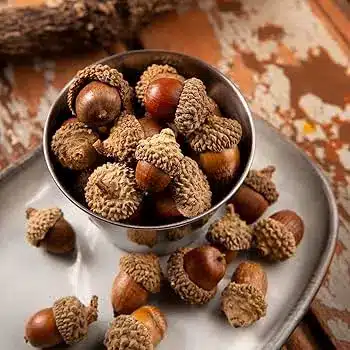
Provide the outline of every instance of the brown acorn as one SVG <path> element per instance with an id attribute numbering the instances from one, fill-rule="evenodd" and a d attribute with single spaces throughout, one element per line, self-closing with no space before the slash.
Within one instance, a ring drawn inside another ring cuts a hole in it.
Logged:
<path id="1" fill-rule="evenodd" d="M 267 305 L 265 301 L 268 283 L 266 274 L 261 265 L 257 263 L 249 261 L 245 261 L 239 265 L 233 274 L 231 281 L 222 293 L 221 302 L 221 309 L 225 314 L 232 327 L 247 327 L 266 315 Z"/>
<path id="2" fill-rule="evenodd" d="M 25 341 L 30 343 L 33 347 L 44 348 L 50 348 L 61 344 L 72 345 L 78 343 L 86 337 L 89 325 L 97 320 L 98 316 L 98 298 L 94 295 L 88 307 L 84 306 L 76 297 L 65 297 L 57 300 L 54 304 L 52 308 L 47 308 L 40 311 L 33 315 L 27 322 L 25 330 Z"/>
<path id="3" fill-rule="evenodd" d="M 235 212 L 233 205 L 229 204 L 226 209 L 226 214 L 220 219 L 214 222 L 210 227 L 206 236 L 206 239 L 213 245 L 218 248 L 221 252 L 225 254 L 227 265 L 235 258 L 237 251 L 246 250 L 250 248 L 252 243 L 253 232 L 252 228 L 243 221 Z"/>
<path id="4" fill-rule="evenodd" d="M 192 304 L 204 304 L 210 301 L 216 295 L 217 285 L 224 275 L 226 270 L 226 263 L 224 255 L 214 247 L 206 246 L 195 248 L 184 248 L 180 249 L 171 255 L 168 261 L 168 277 L 170 285 L 179 296 L 185 301 Z"/>
<path id="5" fill-rule="evenodd" d="M 75 248 L 76 236 L 74 231 L 70 224 L 64 219 L 62 211 L 58 208 L 41 209 L 39 210 L 33 208 L 29 208 L 26 210 L 26 214 L 28 221 L 28 226 L 26 236 L 27 242 L 36 247 L 42 247 L 50 253 L 59 254 L 66 254 L 72 252 Z"/>
<path id="6" fill-rule="evenodd" d="M 144 137 L 146 138 L 151 137 L 156 134 L 158 134 L 161 132 L 162 128 L 162 126 L 153 118 L 150 115 L 146 115 L 146 116 L 138 120 L 144 132 Z"/>
<path id="7" fill-rule="evenodd" d="M 295 254 L 296 248 L 302 239 L 304 232 L 304 224 L 302 219 L 294 211 L 288 210 L 282 210 L 265 219 L 258 221 L 254 228 L 254 246 L 262 256 L 274 261 L 286 260 Z"/>
<path id="8" fill-rule="evenodd" d="M 164 190 L 169 184 L 172 178 L 178 174 L 180 170 L 180 163 L 183 156 L 180 148 L 175 139 L 175 136 L 172 130 L 167 128 L 162 130 L 160 133 L 139 142 L 137 147 L 135 156 L 138 161 L 136 168 L 136 180 L 137 184 L 141 190 L 146 191 L 159 192 Z"/>
<path id="9" fill-rule="evenodd" d="M 162 275 L 160 265 L 159 258 L 153 254 L 140 254 L 132 253 L 125 256 L 120 259 L 120 271 L 113 283 L 111 297 L 112 304 L 115 315 L 124 314 L 130 314 L 138 308 L 146 304 L 150 293 L 158 293 L 160 290 L 160 286 Z"/>
<path id="10" fill-rule="evenodd" d="M 157 218 L 161 218 L 163 219 L 172 221 L 178 219 L 183 218 L 183 216 L 178 209 L 170 191 L 165 191 L 158 194 L 154 197 L 154 207 L 155 215 Z"/>
<path id="11" fill-rule="evenodd" d="M 75 79 L 69 89 L 68 94 L 68 105 L 72 112 L 82 122 L 91 126 L 102 126 L 114 121 L 119 117 L 121 110 L 132 111 L 132 99 L 133 93 L 127 81 L 125 81 L 122 74 L 115 69 L 106 65 L 96 64 L 87 67 L 77 73 Z"/>
<path id="12" fill-rule="evenodd" d="M 272 180 L 272 176 L 275 171 L 275 166 L 269 166 L 260 170 L 250 170 L 243 184 L 231 200 L 235 207 L 236 212 L 238 213 L 243 220 L 250 224 L 256 221 L 266 210 L 270 205 L 277 201 L 279 195 L 275 185 Z"/>
<path id="13" fill-rule="evenodd" d="M 219 117 L 211 114 L 207 119 L 205 123 L 200 126 L 197 130 L 188 136 L 188 140 L 191 148 L 197 155 L 198 162 L 210 181 L 214 183 L 227 183 L 233 179 L 240 165 L 240 152 L 237 146 L 242 136 L 242 128 L 240 124 L 237 120 Z"/>
<path id="14" fill-rule="evenodd" d="M 126 349 L 142 350 L 147 349 L 152 350 L 159 344 L 166 334 L 167 328 L 167 322 L 165 316 L 157 307 L 151 306 L 145 306 L 138 309 L 130 315 L 120 315 L 112 321 L 106 333 L 104 344 L 107 350 Z"/>

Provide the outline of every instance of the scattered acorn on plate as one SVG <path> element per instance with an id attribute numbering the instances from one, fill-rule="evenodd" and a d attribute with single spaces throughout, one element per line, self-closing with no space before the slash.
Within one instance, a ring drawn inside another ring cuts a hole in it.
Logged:
<path id="1" fill-rule="evenodd" d="M 28 321 L 25 328 L 25 341 L 34 347 L 41 348 L 50 348 L 61 344 L 70 345 L 76 344 L 85 338 L 88 332 L 88 326 L 97 320 L 98 316 L 98 300 L 97 296 L 93 296 L 89 306 L 84 306 L 78 298 L 71 296 L 58 299 L 51 308 L 46 308 L 35 313 Z"/>

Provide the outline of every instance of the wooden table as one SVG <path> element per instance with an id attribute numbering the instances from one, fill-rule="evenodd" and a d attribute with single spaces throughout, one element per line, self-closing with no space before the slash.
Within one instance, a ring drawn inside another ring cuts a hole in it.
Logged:
<path id="1" fill-rule="evenodd" d="M 140 33 L 140 42 L 143 47 L 175 50 L 197 56 L 218 67 L 237 82 L 249 100 L 252 109 L 257 116 L 266 120 L 305 150 L 325 171 L 336 195 L 340 214 L 340 230 L 336 252 L 328 274 L 306 317 L 285 346 L 288 349 L 306 349 L 327 348 L 350 349 L 350 138 L 350 36 L 349 5 L 346 0 L 333 1 L 329 0 L 200 0 L 181 14 L 171 13 L 160 17 Z M 2 62 L 0 81 L 0 170 L 6 171 L 10 167 L 21 163 L 36 151 L 41 141 L 42 129 L 48 109 L 62 87 L 78 69 L 105 56 L 106 52 L 102 51 L 81 55 L 72 55 L 53 60 L 36 59 L 20 63 Z M 40 3 L 42 0 L 16 0 L 11 3 L 19 4 Z M 116 43 L 113 51 L 118 52 L 127 49 L 123 43 Z M 0 6 L 6 6 L 5 2 L 0 0 Z"/>

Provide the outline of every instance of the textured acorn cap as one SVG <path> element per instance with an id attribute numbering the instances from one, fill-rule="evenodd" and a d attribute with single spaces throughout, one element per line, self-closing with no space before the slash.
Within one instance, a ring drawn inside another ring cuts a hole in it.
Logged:
<path id="1" fill-rule="evenodd" d="M 184 157 L 181 162 L 179 174 L 174 179 L 170 186 L 173 200 L 175 201 L 176 207 L 181 214 L 186 217 L 193 217 L 198 215 L 209 209 L 211 206 L 211 201 L 212 195 L 209 184 L 206 177 L 195 161 L 188 157 Z"/>
<path id="2" fill-rule="evenodd" d="M 133 110 L 132 103 L 133 95 L 133 91 L 128 82 L 123 78 L 123 74 L 118 71 L 118 70 L 107 65 L 96 64 L 87 67 L 81 70 L 76 74 L 75 79 L 71 85 L 68 92 L 67 102 L 69 107 L 73 114 L 75 114 L 75 100 L 81 89 L 89 83 L 93 81 L 98 81 L 109 85 L 117 89 L 121 97 L 122 103 L 124 109 L 130 112 Z"/>
<path id="3" fill-rule="evenodd" d="M 266 315 L 267 304 L 266 304 L 264 296 L 261 291 L 249 284 L 239 284 L 232 282 L 223 290 L 221 301 L 221 309 L 225 314 L 230 324 L 234 327 L 245 327 L 250 325 Z"/>
<path id="4" fill-rule="evenodd" d="M 160 264 L 159 258 L 154 254 L 150 254 L 130 253 L 120 259 L 120 269 L 126 273 L 136 282 L 142 285 L 145 289 L 151 293 L 158 293 L 160 290 L 162 274 Z"/>
<path id="5" fill-rule="evenodd" d="M 241 220 L 239 216 L 235 213 L 232 204 L 227 206 L 227 211 L 225 215 L 220 219 L 214 222 L 210 227 L 208 232 L 206 236 L 207 240 L 213 244 L 218 244 L 224 247 L 225 249 L 233 251 L 249 249 L 251 247 L 253 231 L 251 226 L 247 225 L 245 221 Z"/>
<path id="6" fill-rule="evenodd" d="M 144 138 L 144 132 L 141 125 L 134 115 L 123 112 L 110 131 L 110 134 L 108 138 L 102 142 L 101 140 L 98 140 L 93 144 L 97 151 L 108 157 L 112 157 L 119 161 L 129 163 L 135 160 L 135 152 L 139 141 Z"/>
<path id="7" fill-rule="evenodd" d="M 153 230 L 144 230 L 132 229 L 128 229 L 127 234 L 128 239 L 133 242 L 137 244 L 147 246 L 150 248 L 154 247 L 157 243 L 158 240 L 157 235 L 157 231 Z"/>
<path id="8" fill-rule="evenodd" d="M 203 124 L 210 113 L 210 102 L 208 101 L 208 97 L 206 93 L 206 88 L 203 82 L 196 78 L 186 79 L 175 114 L 174 122 L 179 132 L 186 136 L 192 133 Z"/>
<path id="9" fill-rule="evenodd" d="M 200 153 L 209 151 L 212 152 L 221 152 L 226 149 L 232 149 L 238 144 L 242 136 L 242 128 L 240 123 L 234 119 L 219 117 L 215 115 L 212 115 L 207 118 L 206 122 L 202 125 L 193 133 L 188 137 L 189 143 L 191 147 L 195 152 Z"/>
<path id="10" fill-rule="evenodd" d="M 146 326 L 131 315 L 120 315 L 111 322 L 105 336 L 104 344 L 108 350 L 153 350 L 152 338 L 150 333 Z"/>
<path id="11" fill-rule="evenodd" d="M 106 218 L 114 221 L 118 221 L 127 219 L 133 215 L 140 207 L 142 200 L 142 193 L 137 189 L 134 170 L 123 164 L 115 163 L 107 163 L 97 168 L 96 168 L 89 178 L 88 182 L 85 188 L 85 195 L 86 201 L 90 209 L 94 212 L 101 215 Z"/>
<path id="12" fill-rule="evenodd" d="M 136 90 L 136 95 L 140 103 L 144 104 L 144 97 L 147 90 L 151 82 L 155 80 L 158 75 L 166 73 L 175 74 L 177 74 L 177 70 L 174 68 L 168 65 L 161 65 L 153 64 L 146 69 L 141 76 L 140 79 L 136 85 L 135 92 Z"/>
<path id="13" fill-rule="evenodd" d="M 98 316 L 98 299 L 95 295 L 91 300 L 90 307 L 87 307 L 81 303 L 79 299 L 71 296 L 62 298 L 56 301 L 53 306 L 53 311 L 57 328 L 59 331 L 65 343 L 69 345 L 75 344 L 85 338 L 87 334 L 89 324 L 97 320 Z"/>
<path id="14" fill-rule="evenodd" d="M 209 291 L 203 289 L 198 286 L 193 282 L 190 279 L 184 268 L 184 257 L 186 253 L 190 252 L 193 248 L 181 248 L 174 253 L 169 257 L 168 264 L 168 279 L 171 286 L 176 293 L 186 302 L 192 304 L 207 304 L 215 295 L 217 290 L 216 286 L 213 290 Z"/>
<path id="15" fill-rule="evenodd" d="M 53 228 L 60 218 L 64 217 L 62 211 L 58 208 L 53 208 L 43 209 L 37 210 L 33 208 L 28 208 L 26 211 L 26 215 L 28 220 L 27 224 L 27 228 L 26 239 L 30 244 L 37 247 L 40 245 L 40 241 L 42 241 L 51 228 Z"/>
<path id="16" fill-rule="evenodd" d="M 84 124 L 78 121 L 71 121 L 64 124 L 57 130 L 52 139 L 51 144 L 51 149 L 62 165 L 73 170 L 82 170 L 87 168 L 92 165 L 96 158 L 96 153 L 92 145 L 98 138 L 96 134 Z"/>
<path id="17" fill-rule="evenodd" d="M 140 140 L 136 150 L 136 158 L 138 161 L 142 160 L 147 162 L 166 173 L 171 177 L 175 176 L 179 173 L 180 169 L 180 163 L 183 158 L 183 154 L 182 153 L 179 145 L 176 141 L 174 132 L 171 129 L 168 128 L 164 129 L 158 134 L 153 135 L 153 136 L 143 140 Z"/>
<path id="18" fill-rule="evenodd" d="M 295 239 L 293 233 L 288 230 L 283 224 L 278 221 L 271 218 L 263 219 L 259 220 L 254 228 L 254 245 L 259 251 L 263 255 L 274 261 L 285 260 L 289 258 L 295 254 L 296 248 L 296 244 Z"/>
<path id="19" fill-rule="evenodd" d="M 250 170 L 244 182 L 244 184 L 248 186 L 260 194 L 271 204 L 277 201 L 279 194 L 277 190 L 275 185 L 271 179 L 272 176 L 275 171 L 275 166 L 269 166 L 265 168 L 260 170 Z"/>

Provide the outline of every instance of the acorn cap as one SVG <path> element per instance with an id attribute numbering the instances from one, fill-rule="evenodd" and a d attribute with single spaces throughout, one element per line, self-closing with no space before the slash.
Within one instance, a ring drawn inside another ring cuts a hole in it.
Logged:
<path id="1" fill-rule="evenodd" d="M 92 297 L 89 308 L 83 305 L 78 298 L 72 296 L 70 297 L 65 297 L 57 300 L 53 306 L 53 311 L 57 328 L 59 331 L 65 343 L 69 345 L 75 344 L 85 338 L 87 334 L 89 324 L 97 320 L 98 316 L 97 305 L 98 307 L 98 299 L 96 296 Z"/>
<path id="2" fill-rule="evenodd" d="M 186 217 L 193 217 L 198 215 L 209 209 L 211 206 L 211 201 L 212 195 L 209 184 L 205 175 L 194 160 L 186 156 L 181 162 L 180 171 L 178 175 L 174 179 L 170 186 L 173 200 L 175 201 L 176 207 L 181 214 Z"/>
<path id="3" fill-rule="evenodd" d="M 64 124 L 57 130 L 52 139 L 51 144 L 51 149 L 62 165 L 73 170 L 82 170 L 88 168 L 95 161 L 96 153 L 92 146 L 94 142 L 98 139 L 97 135 L 90 129 L 81 122 L 75 120 Z"/>
<path id="4" fill-rule="evenodd" d="M 109 85 L 116 88 L 119 92 L 124 109 L 130 112 L 133 110 L 132 103 L 133 95 L 133 91 L 128 82 L 123 78 L 123 74 L 118 71 L 118 70 L 107 65 L 98 64 L 94 64 L 87 67 L 81 70 L 76 74 L 75 79 L 71 85 L 68 92 L 67 101 L 69 107 L 73 114 L 75 114 L 75 100 L 81 89 L 89 83 L 93 81 L 98 81 Z"/>
<path id="5" fill-rule="evenodd" d="M 207 304 L 215 295 L 217 290 L 216 286 L 213 290 L 209 291 L 203 289 L 198 286 L 193 282 L 190 279 L 184 268 L 184 256 L 194 248 L 181 248 L 174 253 L 169 257 L 168 264 L 168 279 L 171 286 L 176 293 L 186 302 L 192 304 Z"/>
<path id="6" fill-rule="evenodd" d="M 160 290 L 162 274 L 159 259 L 156 255 L 152 254 L 130 253 L 120 259 L 120 269 L 126 273 L 136 282 L 142 285 L 148 292 L 153 293 L 158 293 Z"/>
<path id="7" fill-rule="evenodd" d="M 225 314 L 230 324 L 235 327 L 245 327 L 250 325 L 262 317 L 266 315 L 267 304 L 266 304 L 264 296 L 261 291 L 249 284 L 239 284 L 232 282 L 223 290 L 221 301 L 221 309 Z"/>
<path id="8" fill-rule="evenodd" d="M 218 244 L 222 246 L 226 249 L 231 251 L 244 250 L 248 249 L 251 247 L 253 231 L 251 226 L 247 225 L 245 221 L 241 220 L 239 216 L 234 213 L 233 205 L 231 204 L 227 206 L 227 211 L 225 215 L 220 219 L 214 222 L 210 227 L 208 232 L 206 236 L 207 240 L 213 244 Z"/>
<path id="9" fill-rule="evenodd" d="M 28 220 L 27 227 L 26 240 L 32 245 L 38 247 L 40 243 L 45 237 L 49 230 L 54 227 L 58 220 L 63 217 L 62 211 L 58 208 L 53 208 L 43 209 L 37 210 L 33 208 L 28 208 L 26 211 L 26 215 Z"/>
<path id="10" fill-rule="evenodd" d="M 240 123 L 234 119 L 219 117 L 215 115 L 212 115 L 207 118 L 206 122 L 202 125 L 193 133 L 189 137 L 189 142 L 191 147 L 195 152 L 200 153 L 209 151 L 212 152 L 221 152 L 226 149 L 232 149 L 238 144 L 242 136 L 242 128 Z"/>
<path id="11" fill-rule="evenodd" d="M 266 218 L 258 221 L 254 228 L 254 245 L 259 251 L 262 255 L 267 257 L 274 261 L 283 260 L 287 259 L 294 255 L 296 250 L 296 244 L 295 239 L 293 233 L 288 230 L 283 224 L 278 221 L 271 218 Z"/>
<path id="12" fill-rule="evenodd" d="M 96 168 L 89 178 L 88 182 L 85 188 L 85 195 L 86 201 L 90 209 L 94 212 L 101 215 L 106 218 L 114 221 L 118 221 L 127 219 L 133 215 L 140 207 L 142 200 L 142 193 L 137 189 L 134 171 L 133 169 L 123 164 L 115 163 L 107 163 L 97 168 Z"/>
<path id="13" fill-rule="evenodd" d="M 176 241 L 180 240 L 192 232 L 191 228 L 188 224 L 187 226 L 182 227 L 169 230 L 166 235 L 167 239 L 170 241 Z"/>
<path id="14" fill-rule="evenodd" d="M 96 150 L 106 156 L 115 158 L 119 161 L 129 163 L 135 160 L 135 152 L 139 141 L 144 138 L 144 132 L 141 125 L 134 115 L 123 112 L 110 131 L 109 137 L 105 141 L 98 140 L 93 144 Z"/>
<path id="15" fill-rule="evenodd" d="M 150 66 L 144 71 L 135 87 L 136 95 L 140 103 L 143 104 L 144 102 L 144 97 L 147 90 L 151 82 L 154 81 L 157 76 L 164 73 L 177 74 L 177 70 L 174 68 L 168 65 L 160 65 L 154 64 Z"/>
<path id="16" fill-rule="evenodd" d="M 279 194 L 277 190 L 275 185 L 271 179 L 273 174 L 275 171 L 275 166 L 269 166 L 265 168 L 260 170 L 250 170 L 244 182 L 244 184 L 248 186 L 260 194 L 271 204 L 277 201 Z"/>
<path id="17" fill-rule="evenodd" d="M 141 350 L 153 350 L 152 338 L 150 333 L 146 326 L 141 322 L 134 317 L 130 315 L 120 315 L 111 322 L 105 336 L 104 344 L 108 350 L 120 350 L 124 349 Z"/>
<path id="18" fill-rule="evenodd" d="M 147 162 L 151 164 L 157 168 L 161 170 L 171 177 L 175 176 L 179 173 L 180 169 L 180 163 L 183 157 L 179 144 L 176 141 L 174 132 L 171 129 L 168 128 L 164 129 L 158 134 L 153 135 L 153 136 L 143 140 L 140 140 L 136 150 L 136 158 L 138 161 L 142 160 Z"/>
<path id="19" fill-rule="evenodd" d="M 157 243 L 158 239 L 157 235 L 157 231 L 153 230 L 146 230 L 132 229 L 128 229 L 127 232 L 127 236 L 129 240 L 137 244 L 147 246 L 150 248 L 154 247 Z"/>
<path id="20" fill-rule="evenodd" d="M 175 114 L 174 122 L 179 132 L 186 136 L 192 133 L 197 129 L 203 124 L 210 113 L 210 107 L 207 94 L 206 93 L 206 88 L 203 82 L 196 78 L 187 79 L 184 83 L 184 85 Z"/>

